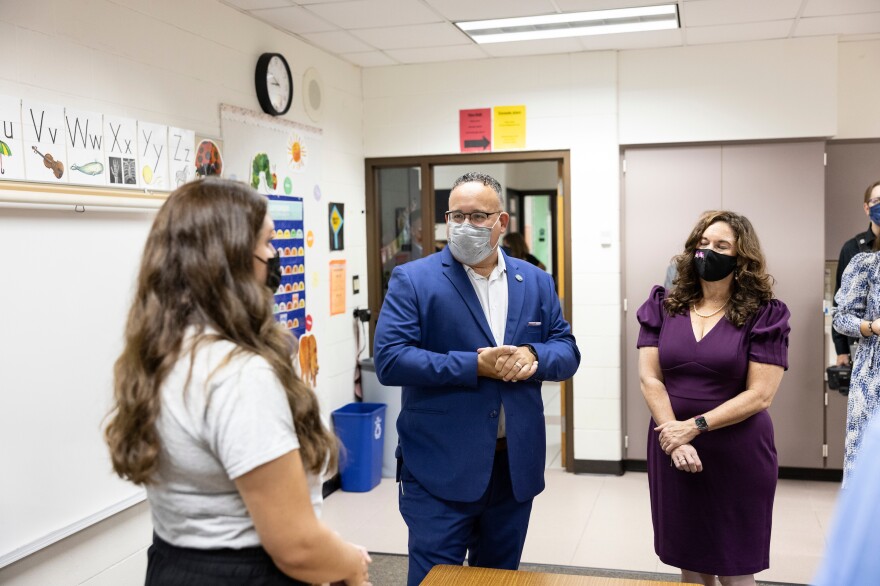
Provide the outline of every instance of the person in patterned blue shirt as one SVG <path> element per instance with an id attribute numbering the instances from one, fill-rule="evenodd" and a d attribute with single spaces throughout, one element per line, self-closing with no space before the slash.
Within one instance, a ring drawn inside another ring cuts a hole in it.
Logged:
<path id="1" fill-rule="evenodd" d="M 852 473 L 865 429 L 878 410 L 880 403 L 880 371 L 877 367 L 880 330 L 880 257 L 877 253 L 880 248 L 880 239 L 875 239 L 872 251 L 860 253 L 854 256 L 843 273 L 841 286 L 835 297 L 837 308 L 833 320 L 834 329 L 845 336 L 856 337 L 860 339 L 854 358 L 848 399 L 843 486 L 845 488 Z"/>

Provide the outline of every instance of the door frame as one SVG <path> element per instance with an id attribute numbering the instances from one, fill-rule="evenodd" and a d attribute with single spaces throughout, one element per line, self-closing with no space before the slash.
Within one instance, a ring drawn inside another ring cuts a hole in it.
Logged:
<path id="1" fill-rule="evenodd" d="M 557 165 L 558 186 L 555 207 L 555 222 L 558 266 L 557 285 L 563 313 L 573 328 L 572 315 L 571 240 L 569 236 L 571 228 L 571 175 L 569 150 L 553 150 L 549 151 L 527 151 L 365 158 L 365 204 L 367 247 L 368 304 L 371 314 L 369 333 L 369 344 L 372 349 L 375 327 L 382 302 L 381 282 L 382 266 L 380 256 L 381 215 L 377 212 L 379 208 L 379 197 L 377 181 L 377 171 L 384 168 L 399 167 L 420 168 L 420 203 L 422 211 L 434 209 L 434 166 L 472 164 L 476 167 L 485 164 L 555 161 Z M 562 397 L 562 463 L 567 472 L 574 471 L 573 426 L 573 378 L 561 383 Z M 429 229 L 425 229 L 426 223 L 423 216 L 423 237 L 428 236 L 423 245 L 425 250 L 433 250 L 434 245 L 433 216 Z"/>

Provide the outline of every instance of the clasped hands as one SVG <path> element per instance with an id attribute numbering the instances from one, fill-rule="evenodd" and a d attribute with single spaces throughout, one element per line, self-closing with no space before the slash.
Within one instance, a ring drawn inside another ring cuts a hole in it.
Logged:
<path id="1" fill-rule="evenodd" d="M 509 345 L 481 348 L 477 349 L 478 357 L 478 376 L 493 378 L 510 382 L 514 382 L 527 379 L 534 375 L 538 367 L 538 362 L 528 348 Z"/>
<path id="2" fill-rule="evenodd" d="M 690 472 L 701 472 L 703 467 L 696 450 L 689 442 L 700 433 L 692 421 L 682 421 L 672 420 L 653 428 L 658 432 L 660 445 L 664 452 L 671 456 L 672 464 L 679 470 Z"/>

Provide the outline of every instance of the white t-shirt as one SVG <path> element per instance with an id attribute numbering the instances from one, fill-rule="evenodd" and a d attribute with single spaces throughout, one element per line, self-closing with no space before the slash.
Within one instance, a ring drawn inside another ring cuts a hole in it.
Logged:
<path id="1" fill-rule="evenodd" d="M 163 540 L 177 546 L 203 549 L 252 547 L 261 543 L 243 501 L 234 484 L 234 479 L 299 447 L 291 412 L 285 392 L 272 368 L 263 357 L 244 352 L 217 369 L 236 346 L 226 341 L 201 343 L 196 353 L 190 375 L 190 344 L 193 338 L 187 335 L 180 358 L 162 385 L 160 413 L 157 428 L 161 444 L 160 465 L 154 483 L 147 486 L 147 496 L 151 508 L 154 530 Z M 321 477 L 307 475 L 313 505 L 318 515 L 321 507 Z"/>

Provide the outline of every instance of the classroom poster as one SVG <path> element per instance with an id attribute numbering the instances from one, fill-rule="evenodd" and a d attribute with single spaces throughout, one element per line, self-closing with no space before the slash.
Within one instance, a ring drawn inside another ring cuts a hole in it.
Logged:
<path id="1" fill-rule="evenodd" d="M 168 126 L 144 122 L 138 122 L 138 151 L 140 156 L 142 185 L 146 188 L 151 188 L 159 190 L 172 190 L 170 179 L 168 156 Z"/>
<path id="2" fill-rule="evenodd" d="M 103 117 L 100 113 L 84 111 L 67 108 L 65 112 L 65 129 L 64 133 L 67 151 L 69 179 L 71 183 L 105 186 L 104 168 L 103 127 Z M 134 172 L 133 166 L 129 171 Z"/>
<path id="3" fill-rule="evenodd" d="M 276 320 L 287 327 L 298 339 L 305 333 L 306 323 L 306 297 L 305 274 L 303 201 L 301 197 L 281 195 L 269 195 L 269 213 L 275 224 L 275 237 L 272 243 L 281 256 L 282 281 L 274 296 L 273 310 Z"/>
<path id="4" fill-rule="evenodd" d="M 344 249 L 344 203 L 328 203 L 329 226 L 330 228 L 329 241 L 330 251 L 340 251 Z"/>
<path id="5" fill-rule="evenodd" d="M 103 168 L 106 184 L 112 187 L 124 187 L 135 188 L 140 186 L 142 179 L 142 170 L 138 162 L 137 123 L 136 119 L 104 115 L 105 158 Z"/>
<path id="6" fill-rule="evenodd" d="M 332 260 L 329 264 L 330 288 L 329 286 L 330 296 L 330 315 L 337 315 L 345 313 L 346 303 L 346 260 Z"/>
<path id="7" fill-rule="evenodd" d="M 21 121 L 21 99 L 0 95 L 0 125 L 2 125 L 2 132 L 0 132 L 0 180 L 21 180 L 25 179 L 24 157 Z"/>
<path id="8" fill-rule="evenodd" d="M 23 150 L 25 154 L 25 176 L 26 180 L 55 183 L 69 183 L 69 174 L 67 168 L 67 154 L 66 150 L 64 108 L 60 106 L 23 99 L 21 112 L 22 124 Z"/>
<path id="9" fill-rule="evenodd" d="M 195 131 L 173 127 L 169 127 L 168 134 L 169 175 L 171 182 L 171 190 L 176 189 L 195 177 Z"/>

